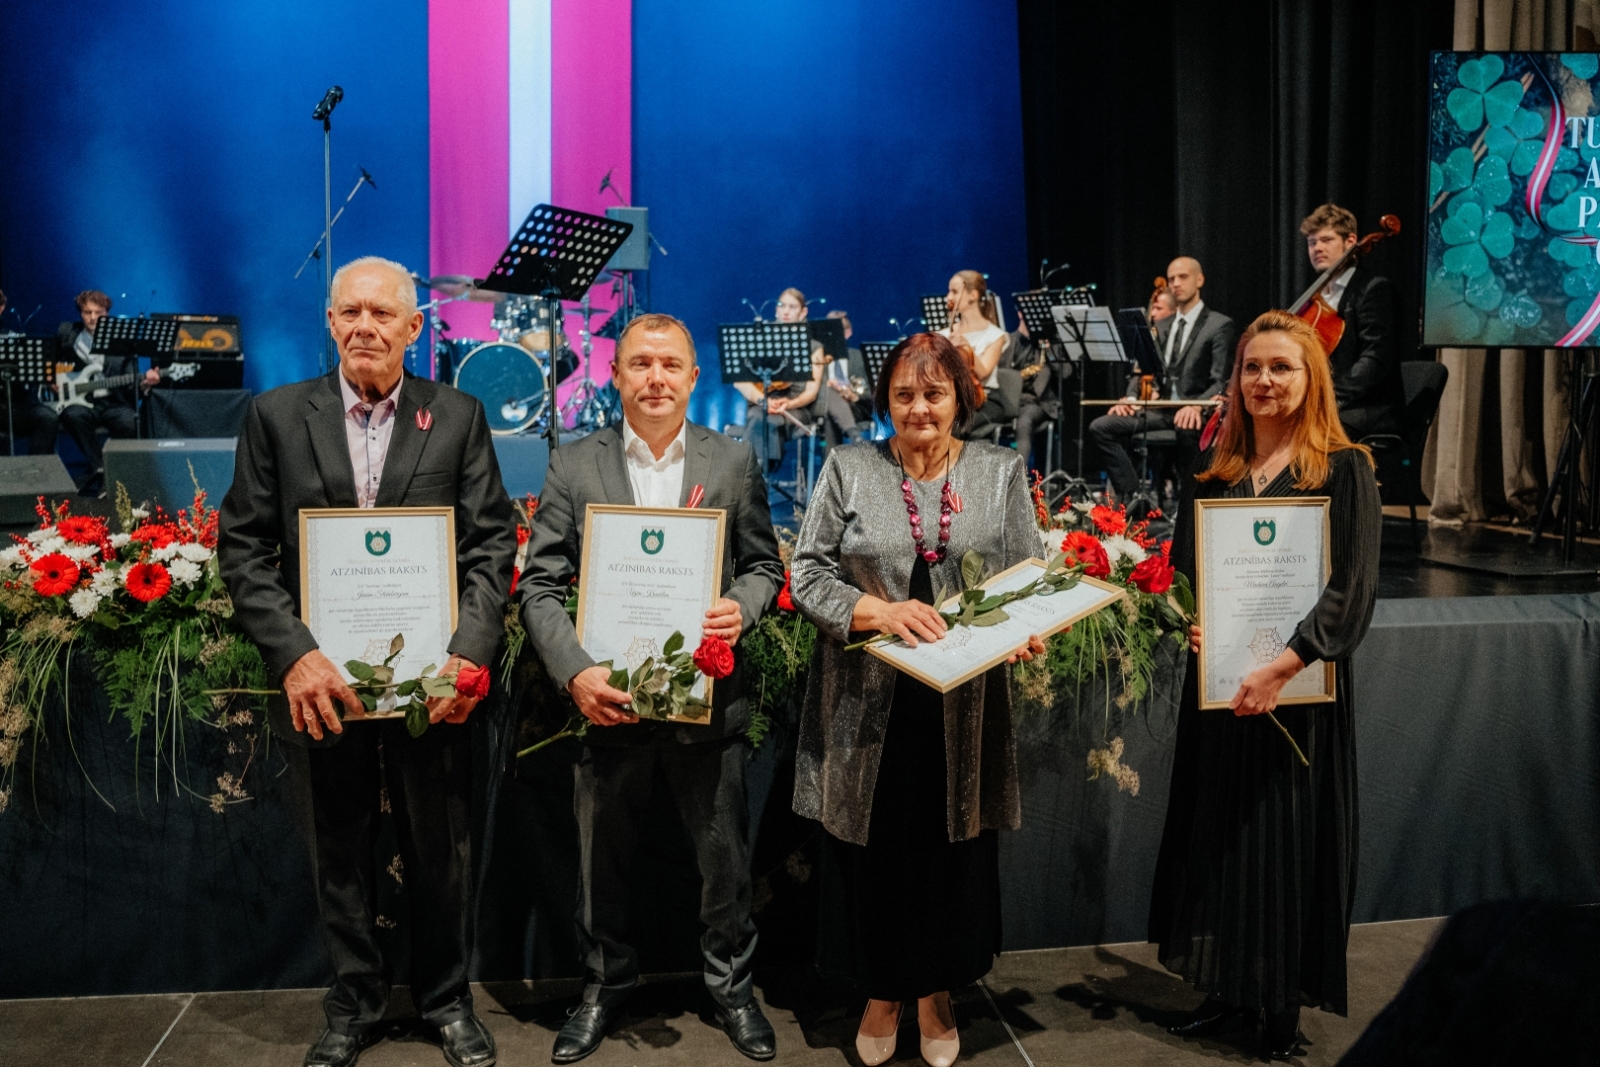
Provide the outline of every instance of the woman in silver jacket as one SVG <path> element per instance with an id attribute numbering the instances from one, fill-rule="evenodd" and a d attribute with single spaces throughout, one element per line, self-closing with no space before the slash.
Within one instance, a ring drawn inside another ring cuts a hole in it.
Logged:
<path id="1" fill-rule="evenodd" d="M 808 682 L 798 744 L 794 809 L 824 826 L 818 956 L 820 972 L 847 981 L 869 997 L 857 1039 L 857 1052 L 869 1067 L 892 1058 L 903 1003 L 916 1001 L 923 1059 L 935 1067 L 949 1067 L 960 1051 L 948 993 L 987 974 L 1001 945 L 997 829 L 1018 827 L 1020 815 L 1007 671 L 997 667 L 944 695 L 861 650 L 845 651 L 846 644 L 878 632 L 894 633 L 909 644 L 943 638 L 946 625 L 932 605 L 935 589 L 960 590 L 960 560 L 971 549 L 981 554 L 991 574 L 1037 555 L 1040 544 L 1022 458 L 1013 451 L 955 437 L 977 409 L 975 386 L 963 357 L 943 336 L 918 333 L 893 349 L 877 381 L 875 407 L 895 424 L 891 440 L 832 449 L 803 524 L 791 566 L 792 599 L 820 631 Z M 1037 636 L 1011 659 L 1044 652 Z"/>

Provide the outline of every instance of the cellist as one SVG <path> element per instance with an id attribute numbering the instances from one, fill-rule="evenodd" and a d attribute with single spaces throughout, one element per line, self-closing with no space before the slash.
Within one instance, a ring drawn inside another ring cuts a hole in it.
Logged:
<path id="1" fill-rule="evenodd" d="M 1340 419 L 1348 436 L 1355 442 L 1370 434 L 1398 432 L 1404 402 L 1397 331 L 1397 291 L 1387 279 L 1359 266 L 1346 267 L 1326 282 L 1301 316 L 1309 321 L 1319 313 L 1329 321 L 1313 324 L 1325 341 L 1337 337 L 1329 352 Z M 1337 264 L 1357 242 L 1357 219 L 1353 213 L 1329 201 L 1317 208 L 1300 223 L 1311 265 L 1319 276 Z"/>

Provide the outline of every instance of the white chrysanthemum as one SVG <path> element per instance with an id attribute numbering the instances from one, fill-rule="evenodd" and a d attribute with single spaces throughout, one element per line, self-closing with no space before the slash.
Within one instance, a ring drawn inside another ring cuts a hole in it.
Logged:
<path id="1" fill-rule="evenodd" d="M 136 519 L 145 519 L 149 517 L 150 513 L 148 509 L 141 507 L 136 507 L 131 509 L 131 516 Z"/>
<path id="2" fill-rule="evenodd" d="M 121 580 L 119 571 L 108 567 L 97 571 L 91 580 L 90 589 L 96 594 L 102 597 L 109 596 L 115 591 Z"/>
<path id="3" fill-rule="evenodd" d="M 119 550 L 128 543 L 131 539 L 130 535 L 125 533 L 118 533 L 110 536 L 109 540 L 112 547 Z"/>
<path id="4" fill-rule="evenodd" d="M 204 563 L 212 557 L 213 551 L 203 545 L 196 543 L 187 543 L 179 546 L 179 554 L 183 559 L 197 563 Z"/>
<path id="5" fill-rule="evenodd" d="M 1092 510 L 1095 505 L 1094 500 L 1081 500 L 1073 503 L 1072 508 L 1080 514 L 1086 515 Z"/>
<path id="6" fill-rule="evenodd" d="M 35 555 L 39 556 L 61 551 L 68 544 L 63 538 L 51 531 L 35 531 L 35 533 L 43 533 L 47 535 L 36 540 L 33 533 L 29 535 L 29 540 L 33 542 L 36 548 Z"/>
<path id="7" fill-rule="evenodd" d="M 76 616 L 81 619 L 86 619 L 94 613 L 103 598 L 91 588 L 80 588 L 69 597 L 69 605 Z"/>
<path id="8" fill-rule="evenodd" d="M 160 548 L 155 549 L 152 553 L 152 559 L 157 562 L 165 563 L 175 558 L 178 554 L 181 546 L 178 543 L 174 542 Z"/>
<path id="9" fill-rule="evenodd" d="M 66 544 L 60 551 L 69 558 L 79 563 L 92 559 L 98 554 L 98 545 Z"/>
<path id="10" fill-rule="evenodd" d="M 1101 542 L 1107 553 L 1114 569 L 1125 559 L 1136 565 L 1144 560 L 1147 555 L 1146 551 L 1133 540 L 1119 535 L 1102 538 Z"/>
<path id="11" fill-rule="evenodd" d="M 27 561 L 24 555 L 22 545 L 14 545 L 0 551 L 0 569 L 13 570 L 20 570 L 27 566 Z"/>
<path id="12" fill-rule="evenodd" d="M 175 559 L 168 566 L 168 570 L 174 582 L 183 585 L 191 585 L 200 578 L 202 571 L 199 564 L 185 559 Z"/>
<path id="13" fill-rule="evenodd" d="M 58 537 L 53 527 L 47 527 L 32 530 L 26 535 L 26 539 L 31 543 L 37 545 L 48 539 Z"/>
<path id="14" fill-rule="evenodd" d="M 1043 557 L 1047 562 L 1059 552 L 1061 543 L 1063 539 L 1063 531 L 1057 529 L 1039 530 L 1040 539 L 1043 551 Z"/>

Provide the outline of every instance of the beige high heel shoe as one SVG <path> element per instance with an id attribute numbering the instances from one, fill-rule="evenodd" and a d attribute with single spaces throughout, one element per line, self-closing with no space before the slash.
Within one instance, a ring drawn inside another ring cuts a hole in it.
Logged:
<path id="1" fill-rule="evenodd" d="M 871 1037 L 861 1032 L 859 1026 L 856 1041 L 856 1050 L 863 1063 L 868 1067 L 877 1067 L 892 1058 L 896 1049 L 898 1030 L 904 1007 L 903 1001 L 897 1010 L 895 1029 L 888 1037 Z"/>
<path id="2" fill-rule="evenodd" d="M 919 1014 L 920 1054 L 929 1067 L 952 1067 L 960 1056 L 959 1030 L 952 1025 L 949 1038 L 931 1039 L 922 1033 Z"/>

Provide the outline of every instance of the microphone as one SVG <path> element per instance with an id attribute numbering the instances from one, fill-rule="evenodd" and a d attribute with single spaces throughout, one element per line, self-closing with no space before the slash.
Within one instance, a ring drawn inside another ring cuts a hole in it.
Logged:
<path id="1" fill-rule="evenodd" d="M 611 176 L 615 167 L 608 169 L 601 182 L 597 191 L 597 195 L 612 187 Z"/>
<path id="2" fill-rule="evenodd" d="M 742 298 L 741 302 L 752 310 L 755 322 L 760 322 L 764 321 L 760 312 L 750 300 L 746 298 Z"/>
<path id="3" fill-rule="evenodd" d="M 377 188 L 375 180 L 365 168 L 359 168 L 361 172 L 364 181 L 376 190 Z"/>
<path id="4" fill-rule="evenodd" d="M 313 112 L 312 118 L 317 121 L 327 121 L 337 104 L 342 100 L 344 93 L 340 86 L 335 85 L 328 90 Z"/>

